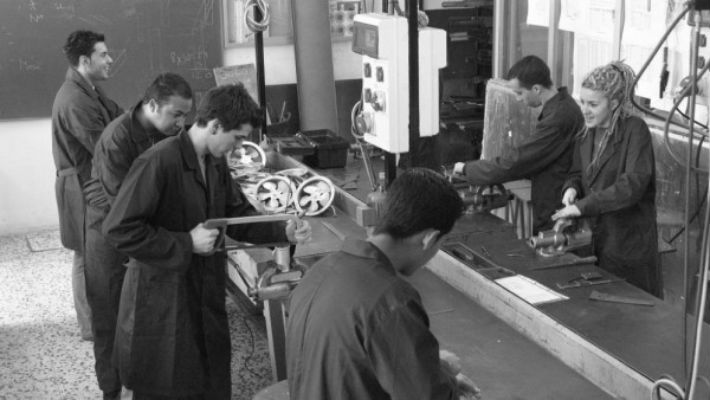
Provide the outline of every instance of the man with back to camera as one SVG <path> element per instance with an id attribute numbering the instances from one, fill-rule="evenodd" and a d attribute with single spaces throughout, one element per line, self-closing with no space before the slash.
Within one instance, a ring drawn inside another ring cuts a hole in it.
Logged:
<path id="1" fill-rule="evenodd" d="M 98 82 L 108 79 L 112 59 L 108 53 L 104 35 L 89 31 L 79 30 L 70 34 L 65 43 L 63 50 L 69 62 L 65 80 L 55 97 L 52 110 L 52 151 L 57 173 L 55 188 L 58 210 L 61 241 L 64 247 L 74 251 L 72 274 L 72 287 L 74 300 L 81 337 L 85 340 L 92 340 L 91 325 L 91 312 L 86 296 L 84 269 L 84 256 L 85 200 L 82 194 L 82 187 L 89 180 L 91 172 L 91 161 L 95 145 L 103 129 L 114 119 L 122 113 L 122 109 L 113 101 L 106 97 L 102 90 L 97 86 Z"/>
<path id="2" fill-rule="evenodd" d="M 133 161 L 146 150 L 164 138 L 178 134 L 184 127 L 185 117 L 192 109 L 192 91 L 187 81 L 178 74 L 164 73 L 155 78 L 140 101 L 129 111 L 118 117 L 105 128 L 96 146 L 92 163 L 91 178 L 83 188 L 87 202 L 86 223 L 86 248 L 85 252 L 87 296 L 92 312 L 92 325 L 94 340 L 95 367 L 99 385 L 106 399 L 120 398 L 121 383 L 118 371 L 111 363 L 121 289 L 125 272 L 124 264 L 128 259 L 106 241 L 101 231 L 101 226 Z"/>
<path id="3" fill-rule="evenodd" d="M 203 223 L 206 219 L 252 215 L 257 214 L 237 185 L 233 183 L 224 155 L 240 144 L 260 122 L 261 112 L 244 87 L 240 84 L 216 87 L 206 92 L 196 111 L 195 123 L 188 130 L 158 143 L 135 160 L 103 224 L 105 238 L 122 253 L 130 257 L 121 295 L 114 354 L 123 384 L 133 391 L 134 400 L 157 399 L 194 399 L 229 400 L 231 396 L 230 338 L 225 307 L 226 258 L 224 252 L 213 253 L 217 230 L 204 228 Z M 255 243 L 302 242 L 311 237 L 310 225 L 305 221 L 299 226 L 291 221 L 284 223 L 232 225 L 226 234 L 238 240 Z"/>
<path id="4" fill-rule="evenodd" d="M 430 170 L 415 168 L 399 176 L 388 190 L 383 214 L 373 232 L 366 240 L 347 238 L 340 251 L 327 256 L 313 265 L 291 294 L 286 343 L 288 381 L 291 400 L 362 399 L 457 399 L 462 395 L 473 396 L 477 391 L 471 382 L 449 363 L 441 361 L 438 342 L 429 329 L 429 321 L 417 291 L 399 275 L 410 276 L 432 258 L 439 249 L 442 237 L 450 231 L 462 212 L 462 201 L 453 186 L 443 177 Z"/>
<path id="5" fill-rule="evenodd" d="M 565 86 L 553 91 L 549 67 L 540 58 L 531 55 L 523 58 L 513 65 L 508 73 L 508 85 L 514 92 L 518 101 L 522 101 L 530 108 L 542 107 L 534 132 L 509 151 L 490 160 L 481 160 L 455 163 L 454 173 L 464 177 L 470 183 L 476 185 L 496 184 L 528 177 L 531 181 L 531 198 L 534 219 L 533 226 L 533 234 L 553 227 L 552 215 L 560 205 L 561 190 L 572 164 L 574 137 L 584 127 L 584 119 L 577 103 L 568 93 Z"/>

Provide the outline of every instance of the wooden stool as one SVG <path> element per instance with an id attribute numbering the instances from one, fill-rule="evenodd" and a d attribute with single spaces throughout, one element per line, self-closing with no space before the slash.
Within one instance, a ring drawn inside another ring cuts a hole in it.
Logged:
<path id="1" fill-rule="evenodd" d="M 253 398 L 253 400 L 289 400 L 288 382 L 287 380 L 283 380 L 269 386 L 259 391 Z"/>

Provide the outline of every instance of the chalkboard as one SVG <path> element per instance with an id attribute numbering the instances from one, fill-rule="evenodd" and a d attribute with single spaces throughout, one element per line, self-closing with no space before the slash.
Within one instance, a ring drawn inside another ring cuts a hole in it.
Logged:
<path id="1" fill-rule="evenodd" d="M 49 117 L 54 96 L 64 80 L 68 63 L 62 51 L 67 36 L 74 30 L 87 29 L 105 34 L 107 46 L 114 60 L 110 79 L 101 83 L 108 96 L 125 108 L 131 107 L 158 73 L 169 71 L 179 73 L 189 81 L 198 100 L 205 91 L 214 86 L 213 68 L 221 65 L 221 53 L 220 0 L 1 0 L 0 5 L 0 119 Z"/>
<path id="2" fill-rule="evenodd" d="M 257 85 L 257 79 L 255 65 L 253 64 L 245 64 L 243 65 L 239 65 L 220 67 L 213 69 L 216 84 L 219 86 L 230 84 L 242 83 L 254 101 L 258 104 L 259 100 Z"/>

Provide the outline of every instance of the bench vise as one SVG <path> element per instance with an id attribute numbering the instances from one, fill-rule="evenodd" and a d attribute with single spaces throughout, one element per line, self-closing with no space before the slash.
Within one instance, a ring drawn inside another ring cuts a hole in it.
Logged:
<path id="1" fill-rule="evenodd" d="M 566 253 L 570 251 L 591 245 L 592 239 L 592 232 L 586 223 L 578 223 L 570 220 L 566 220 L 557 224 L 554 229 L 539 232 L 537 236 L 532 236 L 527 243 L 541 255 L 549 257 Z"/>
<path id="2" fill-rule="evenodd" d="M 513 197 L 512 193 L 499 184 L 493 185 L 484 185 L 476 187 L 471 187 L 471 190 L 460 192 L 465 209 L 467 213 L 474 213 L 485 212 L 506 206 Z"/>

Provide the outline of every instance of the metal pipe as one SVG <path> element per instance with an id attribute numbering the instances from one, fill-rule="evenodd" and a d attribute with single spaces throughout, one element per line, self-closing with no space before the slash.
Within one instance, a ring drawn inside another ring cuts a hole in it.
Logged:
<path id="1" fill-rule="evenodd" d="M 566 240 L 565 235 L 561 232 L 551 232 L 550 234 L 546 235 L 541 232 L 536 236 L 530 237 L 528 240 L 528 244 L 534 249 L 553 246 L 555 247 L 562 246 L 566 244 Z"/>
<path id="2" fill-rule="evenodd" d="M 694 128 L 695 110 L 697 91 L 697 79 L 698 43 L 700 32 L 700 16 L 699 12 L 695 12 L 693 16 L 695 23 L 692 30 L 691 47 L 691 63 L 690 67 L 691 83 L 689 103 L 690 107 L 689 114 L 690 123 L 688 137 L 688 145 L 686 155 L 687 160 L 685 180 L 684 224 L 686 228 L 684 236 L 684 255 L 683 259 L 684 271 L 684 296 L 688 297 L 688 277 L 690 258 L 689 260 L 690 244 L 690 200 L 691 168 L 693 133 Z M 692 381 L 687 383 L 686 388 L 693 388 L 694 384 Z M 687 368 L 687 363 L 684 363 L 684 368 Z"/>
<path id="3" fill-rule="evenodd" d="M 287 272 L 290 268 L 290 246 L 282 246 L 284 247 L 279 247 L 275 249 L 274 259 L 277 265 L 278 265 L 278 269 L 282 272 Z"/>
<path id="4" fill-rule="evenodd" d="M 506 58 L 507 54 L 506 49 L 507 39 L 504 33 L 506 17 L 505 9 L 506 5 L 506 0 L 495 0 L 494 7 L 494 22 L 493 30 L 494 34 L 493 39 L 493 78 L 503 79 L 505 72 L 504 68 L 507 64 Z"/>
<path id="5" fill-rule="evenodd" d="M 385 188 L 388 188 L 392 182 L 396 179 L 396 154 L 386 152 L 385 155 L 384 165 L 385 177 Z"/>
<path id="6" fill-rule="evenodd" d="M 300 129 L 305 131 L 310 130 L 328 129 L 337 134 L 339 130 L 337 111 L 337 102 L 333 64 L 330 22 L 328 8 L 322 0 L 291 0 L 291 6 L 293 25 L 294 47 L 294 54 L 296 67 L 298 104 Z"/>
<path id="7" fill-rule="evenodd" d="M 259 144 L 263 139 L 263 134 L 267 133 L 266 105 L 265 84 L 265 72 L 263 32 L 258 30 L 255 34 L 255 47 L 256 69 L 258 95 L 259 99 L 259 104 L 262 114 L 262 123 L 260 135 L 258 142 Z M 256 5 L 254 5 L 254 19 L 260 22 L 263 18 L 260 8 Z"/>
<path id="8" fill-rule="evenodd" d="M 418 165 L 422 165 L 419 153 L 420 130 L 419 107 L 419 51 L 418 28 L 418 4 L 417 0 L 408 0 L 407 4 L 409 59 L 409 150 L 410 156 L 409 158 L 410 166 Z"/>

